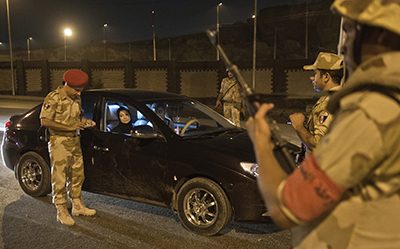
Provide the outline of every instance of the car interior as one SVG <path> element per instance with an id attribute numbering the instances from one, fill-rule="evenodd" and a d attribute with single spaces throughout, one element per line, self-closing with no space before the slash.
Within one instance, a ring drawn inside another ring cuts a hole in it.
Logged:
<path id="1" fill-rule="evenodd" d="M 152 126 L 142 113 L 132 106 L 128 105 L 125 105 L 124 103 L 116 101 L 108 101 L 105 106 L 106 110 L 105 109 L 106 116 L 104 120 L 105 122 L 104 126 L 106 131 L 110 132 L 111 130 L 119 124 L 119 120 L 117 111 L 120 107 L 124 107 L 128 109 L 130 111 L 131 117 L 131 122 L 133 126 L 146 125 Z"/>
<path id="2" fill-rule="evenodd" d="M 106 112 L 106 124 L 105 126 L 107 131 L 111 131 L 112 129 L 118 125 L 119 121 L 117 114 L 117 110 L 121 107 L 118 105 L 107 105 Z"/>
<path id="3" fill-rule="evenodd" d="M 159 117 L 160 115 L 155 107 L 160 104 L 164 104 L 165 111 L 161 118 L 165 120 L 170 120 L 167 124 L 175 133 L 181 136 L 193 135 L 199 133 L 217 128 L 217 130 L 220 125 L 201 111 L 194 108 L 192 103 L 179 103 L 149 102 L 151 103 L 146 103 L 147 107 L 155 112 Z M 105 107 L 105 114 L 103 126 L 103 131 L 109 132 L 119 124 L 118 112 L 117 111 L 120 107 L 124 107 L 128 109 L 131 115 L 131 122 L 134 128 L 146 131 L 154 131 L 153 123 L 148 120 L 139 110 L 133 106 L 116 100 L 107 100 Z"/>

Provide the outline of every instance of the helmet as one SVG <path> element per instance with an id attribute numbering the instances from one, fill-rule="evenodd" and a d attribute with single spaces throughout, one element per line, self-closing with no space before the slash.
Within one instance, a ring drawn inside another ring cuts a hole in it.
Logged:
<path id="1" fill-rule="evenodd" d="M 302 69 L 309 70 L 321 69 L 324 70 L 339 70 L 343 68 L 343 59 L 339 56 L 335 54 L 332 53 L 320 52 L 316 60 L 313 65 L 305 65 Z"/>
<path id="2" fill-rule="evenodd" d="M 335 0 L 331 7 L 331 10 L 360 23 L 372 26 L 380 27 L 388 30 L 400 35 L 400 0 Z"/>

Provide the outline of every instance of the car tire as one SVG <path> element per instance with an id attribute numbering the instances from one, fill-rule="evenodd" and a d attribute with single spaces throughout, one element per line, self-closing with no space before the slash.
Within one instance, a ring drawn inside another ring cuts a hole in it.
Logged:
<path id="1" fill-rule="evenodd" d="M 226 194 L 218 184 L 209 179 L 198 177 L 190 180 L 183 185 L 178 193 L 177 202 L 178 200 L 178 214 L 181 222 L 184 227 L 189 230 L 200 235 L 211 236 L 217 234 L 228 225 L 232 218 L 232 213 L 233 213 L 231 204 Z"/>
<path id="2" fill-rule="evenodd" d="M 17 166 L 17 175 L 19 183 L 24 192 L 29 195 L 34 197 L 45 196 L 51 192 L 51 175 L 49 166 L 41 156 L 34 152 L 27 152 L 21 157 Z"/>

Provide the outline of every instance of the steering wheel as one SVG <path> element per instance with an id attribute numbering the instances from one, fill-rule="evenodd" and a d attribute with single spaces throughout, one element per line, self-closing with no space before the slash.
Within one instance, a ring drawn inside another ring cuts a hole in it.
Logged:
<path id="1" fill-rule="evenodd" d="M 199 120 L 195 119 L 192 119 L 188 121 L 185 125 L 180 132 L 180 136 L 184 136 L 183 135 L 191 124 L 196 123 L 197 123 L 199 127 L 200 123 Z"/>

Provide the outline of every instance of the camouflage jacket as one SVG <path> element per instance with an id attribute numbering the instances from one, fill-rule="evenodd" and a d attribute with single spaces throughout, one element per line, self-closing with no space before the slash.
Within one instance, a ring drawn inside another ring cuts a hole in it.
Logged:
<path id="1" fill-rule="evenodd" d="M 226 102 L 232 103 L 235 102 L 241 102 L 240 93 L 240 88 L 238 84 L 236 83 L 236 79 L 230 79 L 227 77 L 223 79 L 221 83 L 221 87 L 220 91 L 223 95 L 223 100 Z"/>
<path id="2" fill-rule="evenodd" d="M 347 82 L 343 90 L 332 95 L 327 110 L 336 115 L 327 133 L 321 140 L 320 146 L 314 150 L 313 154 L 282 184 L 278 191 L 282 210 L 286 215 L 300 225 L 292 229 L 294 248 L 350 248 L 400 248 L 400 198 L 399 194 L 400 184 L 400 113 L 399 94 L 397 100 L 375 91 L 356 90 L 359 86 L 372 83 L 400 88 L 400 52 L 391 52 L 372 58 L 360 65 Z"/>
<path id="3" fill-rule="evenodd" d="M 318 146 L 320 141 L 321 137 L 325 135 L 331 122 L 332 122 L 333 116 L 327 111 L 327 107 L 330 96 L 326 95 L 321 97 L 316 103 L 313 107 L 308 118 L 307 122 L 306 127 L 310 133 L 314 136 L 313 140 L 316 147 Z M 342 88 L 338 85 L 337 87 L 333 87 L 330 91 L 337 91 Z"/>
<path id="4" fill-rule="evenodd" d="M 45 97 L 40 116 L 42 118 L 46 118 L 62 124 L 70 126 L 80 121 L 81 119 L 82 108 L 81 107 L 81 101 L 80 97 L 74 100 L 69 97 L 61 90 L 64 86 L 59 86 L 57 89 L 51 92 Z M 63 131 L 49 129 L 51 135 L 70 136 L 77 136 L 79 131 Z"/>

